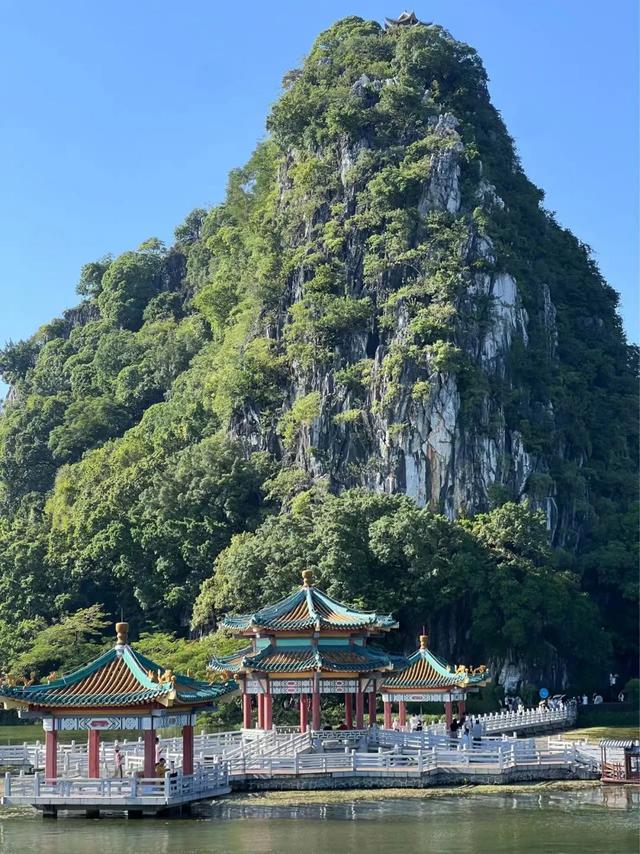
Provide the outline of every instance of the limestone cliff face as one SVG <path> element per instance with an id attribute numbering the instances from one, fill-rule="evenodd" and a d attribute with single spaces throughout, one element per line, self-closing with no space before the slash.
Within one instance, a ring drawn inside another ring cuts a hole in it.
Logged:
<path id="1" fill-rule="evenodd" d="M 394 303 L 393 323 L 382 328 L 380 306 L 396 285 L 391 274 L 383 273 L 374 287 L 364 281 L 362 260 L 364 246 L 355 239 L 346 246 L 342 258 L 351 299 L 369 298 L 375 307 L 367 326 L 344 337 L 335 345 L 331 364 L 305 368 L 293 366 L 283 407 L 286 411 L 299 397 L 315 392 L 320 396 L 317 416 L 300 426 L 294 447 L 282 448 L 274 424 L 266 428 L 255 413 L 234 421 L 232 433 L 246 437 L 252 448 L 280 448 L 280 453 L 315 478 L 328 477 L 334 489 L 362 486 L 383 492 L 402 492 L 449 517 L 490 508 L 495 487 L 520 501 L 527 497 L 530 475 L 549 470 L 544 458 L 528 451 L 521 432 L 510 422 L 494 389 L 511 388 L 510 355 L 515 342 L 526 351 L 530 337 L 530 320 L 515 277 L 507 271 L 469 273 L 455 300 L 456 320 L 451 323 L 450 336 L 465 363 L 475 368 L 485 390 L 472 417 L 465 413 L 457 373 L 406 357 L 396 369 L 392 396 L 384 359 L 410 340 L 410 317 L 403 298 Z M 434 211 L 459 216 L 463 202 L 460 177 L 463 148 L 456 117 L 449 113 L 431 118 L 429 132 L 443 144 L 434 152 L 416 209 L 421 218 Z M 353 142 L 342 140 L 335 169 L 341 180 L 331 203 L 357 210 L 360 188 L 349 177 L 369 142 L 364 136 Z M 487 234 L 471 226 L 460 260 L 465 270 L 495 266 L 494 245 Z M 286 336 L 292 308 L 305 297 L 305 273 L 303 265 L 292 276 L 288 299 L 283 304 L 278 322 L 266 331 L 280 343 Z M 547 286 L 540 281 L 538 297 L 540 308 L 537 328 L 552 350 L 557 336 L 554 306 Z M 370 360 L 364 393 L 355 402 L 353 394 L 335 379 L 338 368 Z M 465 204 L 503 210 L 505 204 L 488 181 L 479 178 Z M 547 496 L 531 495 L 534 505 L 544 507 L 552 535 L 559 522 L 552 490 Z M 301 244 L 326 213 L 326 207 L 315 210 L 306 225 Z M 286 204 L 290 182 L 286 168 L 279 177 L 282 203 Z M 413 389 L 419 379 L 426 383 L 427 391 L 418 397 Z M 372 84 L 361 79 L 358 88 Z M 293 153 L 287 165 L 296 165 Z"/>
<path id="2" fill-rule="evenodd" d="M 279 374 L 246 395 L 231 416 L 230 433 L 244 440 L 248 450 L 265 449 L 335 491 L 360 486 L 382 492 L 404 492 L 422 505 L 453 518 L 488 510 L 506 501 L 527 501 L 544 512 L 552 544 L 576 555 L 591 547 L 600 496 L 623 507 L 632 490 L 623 470 L 633 457 L 633 432 L 624 401 L 630 399 L 632 355 L 622 336 L 614 291 L 604 282 L 586 248 L 542 207 L 543 195 L 525 176 L 505 126 L 490 101 L 486 75 L 477 53 L 435 25 L 385 32 L 375 23 L 351 18 L 322 33 L 302 67 L 292 74 L 269 120 L 273 154 L 267 225 L 262 237 L 269 303 L 260 299 L 247 336 L 261 339 Z M 614 443 L 604 439 L 605 424 L 613 417 L 619 426 Z"/>

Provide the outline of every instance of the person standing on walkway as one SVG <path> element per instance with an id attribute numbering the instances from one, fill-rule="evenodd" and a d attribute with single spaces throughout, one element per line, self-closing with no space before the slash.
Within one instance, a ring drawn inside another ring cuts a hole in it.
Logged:
<path id="1" fill-rule="evenodd" d="M 123 777 L 123 757 L 118 744 L 116 743 L 114 750 L 114 754 L 115 776 L 121 778 Z"/>

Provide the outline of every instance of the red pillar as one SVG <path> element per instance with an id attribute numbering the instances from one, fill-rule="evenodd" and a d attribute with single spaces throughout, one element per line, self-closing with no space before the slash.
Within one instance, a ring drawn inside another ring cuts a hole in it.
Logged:
<path id="1" fill-rule="evenodd" d="M 447 729 L 449 729 L 453 720 L 452 705 L 451 701 L 447 701 L 444 703 L 445 711 L 445 717 Z"/>
<path id="2" fill-rule="evenodd" d="M 464 717 L 466 709 L 466 702 L 463 700 L 458 702 L 458 716 L 460 720 Z"/>
<path id="3" fill-rule="evenodd" d="M 257 721 L 259 730 L 264 728 L 264 715 L 263 694 L 259 693 L 257 696 Z"/>
<path id="4" fill-rule="evenodd" d="M 307 695 L 301 692 L 300 697 L 300 732 L 304 734 L 307 730 L 308 721 L 307 708 Z"/>
<path id="5" fill-rule="evenodd" d="M 45 779 L 53 779 L 57 777 L 57 732 L 53 730 L 45 732 Z"/>
<path id="6" fill-rule="evenodd" d="M 384 719 L 384 725 L 383 723 L 385 729 L 392 729 L 392 720 L 391 703 L 388 699 L 383 701 Z"/>
<path id="7" fill-rule="evenodd" d="M 406 701 L 399 701 L 398 725 L 405 726 L 406 724 Z"/>
<path id="8" fill-rule="evenodd" d="M 273 725 L 272 722 L 272 696 L 269 690 L 265 693 L 263 701 L 263 721 L 265 730 L 271 730 Z"/>
<path id="9" fill-rule="evenodd" d="M 355 724 L 357 729 L 364 729 L 364 695 L 362 691 L 358 690 L 355 695 Z"/>
<path id="10" fill-rule="evenodd" d="M 99 768 L 100 764 L 99 750 L 100 746 L 100 734 L 99 730 L 89 730 L 88 735 L 88 774 L 89 778 L 99 778 L 100 774 Z"/>
<path id="11" fill-rule="evenodd" d="M 345 693 L 344 697 L 345 709 L 345 723 L 348 730 L 353 728 L 352 701 L 352 693 Z"/>
<path id="12" fill-rule="evenodd" d="M 320 730 L 320 699 L 319 686 L 315 682 L 312 695 L 312 729 L 316 731 Z"/>
<path id="13" fill-rule="evenodd" d="M 143 772 L 145 778 L 151 778 L 155 776 L 155 739 L 156 737 L 155 730 L 152 729 L 143 731 L 144 757 L 144 768 Z"/>
<path id="14" fill-rule="evenodd" d="M 376 721 L 376 695 L 375 691 L 371 691 L 368 696 L 368 707 L 369 725 L 371 726 L 375 725 Z"/>
<path id="15" fill-rule="evenodd" d="M 194 768 L 194 733 L 192 725 L 184 725 L 182 730 L 183 750 L 183 761 L 182 768 L 183 774 L 193 774 Z"/>
<path id="16" fill-rule="evenodd" d="M 243 693 L 242 703 L 243 705 L 243 729 L 250 729 L 252 722 L 252 707 L 251 694 Z"/>

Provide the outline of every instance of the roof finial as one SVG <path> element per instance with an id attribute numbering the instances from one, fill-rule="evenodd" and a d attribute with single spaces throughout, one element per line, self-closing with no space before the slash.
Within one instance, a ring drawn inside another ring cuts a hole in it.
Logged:
<path id="1" fill-rule="evenodd" d="M 304 569 L 306 570 L 302 571 L 303 585 L 306 587 L 313 587 L 313 570 L 309 569 Z"/>
<path id="2" fill-rule="evenodd" d="M 425 650 L 427 649 L 428 639 L 428 635 L 424 633 L 419 636 L 420 646 L 420 650 Z"/>
<path id="3" fill-rule="evenodd" d="M 115 648 L 117 653 L 121 656 L 128 641 L 128 634 L 129 624 L 126 622 L 118 622 L 115 626 L 116 629 L 117 641 Z"/>

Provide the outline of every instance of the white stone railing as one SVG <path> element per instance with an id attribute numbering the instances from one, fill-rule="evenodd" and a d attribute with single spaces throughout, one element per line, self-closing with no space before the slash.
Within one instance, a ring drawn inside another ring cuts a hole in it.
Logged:
<path id="1" fill-rule="evenodd" d="M 491 736 L 483 735 L 478 741 L 448 734 L 427 730 L 419 732 L 408 732 L 380 729 L 369 734 L 368 745 L 373 746 L 379 746 L 407 752 L 416 752 L 420 750 L 429 750 L 435 747 L 446 748 L 451 750 L 472 749 L 498 749 L 512 743 L 519 749 L 532 748 L 536 746 L 533 738 L 522 738 L 515 740 L 511 737 L 504 734 Z"/>
<path id="2" fill-rule="evenodd" d="M 483 734 L 521 731 L 543 727 L 565 726 L 575 722 L 577 713 L 575 704 L 570 702 L 555 710 L 535 708 L 525 709 L 521 711 L 503 711 L 478 715 L 469 714 L 469 718 L 480 721 Z M 423 731 L 447 734 L 447 729 L 445 723 L 425 725 Z M 405 726 L 403 730 L 407 731 L 409 727 Z"/>
<path id="3" fill-rule="evenodd" d="M 289 755 L 311 749 L 311 733 L 281 733 L 274 730 L 266 731 L 253 730 L 240 733 L 242 738 L 214 741 L 211 748 L 207 749 L 205 739 L 199 739 L 199 749 L 194 751 L 194 760 L 203 767 L 208 767 L 220 760 L 228 761 L 245 757 L 249 758 L 258 755 Z M 162 755 L 168 763 L 174 762 L 176 767 L 180 767 L 182 762 L 182 740 L 161 740 Z M 144 768 L 144 752 L 142 744 L 124 753 L 124 767 L 127 774 Z M 110 774 L 114 769 L 112 764 L 105 763 L 106 773 Z"/>
<path id="4" fill-rule="evenodd" d="M 569 703 L 556 710 L 534 708 L 524 710 L 520 712 L 512 712 L 506 711 L 487 714 L 479 717 L 485 732 L 506 732 L 512 730 L 522 731 L 527 728 L 535 728 L 541 726 L 565 725 L 575 722 L 577 714 L 575 704 Z"/>
<path id="5" fill-rule="evenodd" d="M 328 774 L 333 772 L 373 775 L 377 774 L 386 775 L 400 772 L 416 776 L 438 769 L 471 773 L 491 773 L 513 768 L 534 768 L 556 766 L 571 768 L 583 763 L 577 749 L 572 746 L 563 746 L 557 749 L 517 748 L 513 742 L 491 749 L 452 749 L 438 746 L 409 755 L 393 751 L 374 753 L 360 753 L 356 751 L 347 751 L 339 753 L 306 754 L 291 756 L 255 756 L 250 758 L 242 757 L 230 762 L 231 779 L 255 775 L 273 777 L 283 775 Z"/>
<path id="6" fill-rule="evenodd" d="M 201 733 L 194 736 L 194 759 L 202 765 L 211 764 L 216 758 L 231 759 L 246 754 L 290 753 L 304 749 L 296 740 L 296 732 L 291 728 L 269 730 L 240 730 L 217 733 Z M 576 713 L 574 704 L 567 704 L 562 709 L 554 710 L 528 709 L 521 712 L 499 712 L 478 716 L 484 735 L 568 725 L 575 721 Z M 44 767 L 44 745 L 39 741 L 17 745 L 0 745 L 0 765 L 32 767 L 37 770 Z M 73 741 L 58 745 L 58 768 L 67 776 L 87 776 L 87 742 Z M 373 727 L 360 730 L 340 730 L 311 732 L 314 742 L 336 741 L 356 746 L 364 738 L 375 744 L 376 732 L 393 732 Z M 141 767 L 144 755 L 144 742 L 140 739 L 118 741 L 125 769 L 132 770 Z M 427 725 L 421 732 L 410 733 L 416 741 L 416 750 L 433 747 L 432 736 L 450 737 L 444 724 Z M 160 738 L 160 747 L 167 762 L 173 761 L 178 768 L 182 762 L 182 738 Z M 100 758 L 101 771 L 108 776 L 114 772 L 114 742 L 101 741 Z M 290 748 L 277 748 L 290 743 Z M 308 738 L 308 734 L 303 734 L 301 740 Z"/>
<path id="7" fill-rule="evenodd" d="M 117 778 L 63 778 L 47 779 L 39 772 L 32 775 L 5 773 L 2 804 L 35 803 L 46 803 L 52 806 L 62 806 L 66 803 L 88 803 L 105 806 L 127 802 L 134 806 L 138 801 L 141 805 L 166 804 L 191 800 L 228 789 L 229 779 L 229 767 L 227 763 L 221 762 L 206 769 L 200 768 L 190 775 L 166 773 L 163 778 L 144 778 L 136 776 Z"/>

